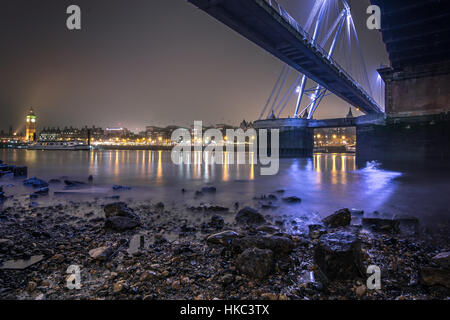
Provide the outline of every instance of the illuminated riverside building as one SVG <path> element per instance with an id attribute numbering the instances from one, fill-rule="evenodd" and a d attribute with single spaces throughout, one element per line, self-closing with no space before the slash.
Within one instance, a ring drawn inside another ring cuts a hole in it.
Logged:
<path id="1" fill-rule="evenodd" d="M 36 116 L 32 107 L 30 110 L 26 118 L 26 135 L 25 137 L 26 141 L 33 141 L 35 140 L 36 130 Z"/>
<path id="2" fill-rule="evenodd" d="M 39 141 L 62 141 L 60 140 L 68 141 L 72 141 L 76 140 L 81 141 L 87 140 L 90 135 L 93 140 L 99 140 L 103 139 L 104 135 L 104 131 L 102 128 L 94 126 L 90 128 L 86 126 L 80 129 L 79 128 L 75 128 L 71 127 L 66 127 L 63 129 L 52 127 L 53 128 L 48 127 L 43 129 L 39 134 Z"/>
<path id="3" fill-rule="evenodd" d="M 347 128 L 330 128 L 314 129 L 314 144 L 316 147 L 325 146 L 339 146 L 354 145 L 356 142 L 356 128 L 352 127 Z"/>
<path id="4" fill-rule="evenodd" d="M 166 141 L 171 139 L 172 132 L 179 128 L 178 126 L 170 126 L 165 128 L 154 126 L 147 126 L 146 129 L 146 137 L 152 141 Z"/>

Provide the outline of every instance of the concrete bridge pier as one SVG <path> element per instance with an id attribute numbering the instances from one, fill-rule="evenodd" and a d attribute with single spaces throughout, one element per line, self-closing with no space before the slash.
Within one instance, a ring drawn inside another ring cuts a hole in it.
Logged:
<path id="1" fill-rule="evenodd" d="M 301 119 L 289 118 L 287 119 L 274 119 L 255 121 L 254 126 L 259 135 L 259 129 L 268 129 L 268 133 L 270 133 L 270 129 L 279 129 L 279 138 L 280 136 L 279 145 L 279 153 L 280 157 L 313 157 L 314 137 L 313 129 L 309 127 L 309 121 L 306 119 Z M 270 138 L 268 147 L 270 151 Z"/>
<path id="2" fill-rule="evenodd" d="M 441 166 L 450 164 L 450 62 L 425 65 L 383 69 L 379 71 L 386 84 L 386 115 L 374 121 L 368 122 L 358 121 L 357 128 L 357 159 L 359 165 L 367 161 L 377 160 L 385 164 L 419 166 Z"/>

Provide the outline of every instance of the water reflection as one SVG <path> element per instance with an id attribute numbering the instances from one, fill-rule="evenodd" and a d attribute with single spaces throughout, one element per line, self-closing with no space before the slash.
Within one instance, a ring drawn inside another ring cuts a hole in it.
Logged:
<path id="1" fill-rule="evenodd" d="M 162 160 L 162 150 L 158 151 L 158 158 L 157 175 L 157 181 L 161 183 L 163 178 Z"/>
<path id="2" fill-rule="evenodd" d="M 247 155 L 247 164 L 236 164 L 236 159 L 226 152 L 222 155 L 224 164 L 213 163 L 211 153 L 205 155 L 205 162 L 201 164 L 202 152 L 194 152 L 189 157 L 185 154 L 179 155 L 186 158 L 183 165 L 173 165 L 170 152 L 162 151 L 138 151 L 100 150 L 88 152 L 36 151 L 2 149 L 0 152 L 1 158 L 5 163 L 28 166 L 30 177 L 35 176 L 46 180 L 66 176 L 85 182 L 89 175 L 93 173 L 95 187 L 102 187 L 106 190 L 111 190 L 111 185 L 118 184 L 132 186 L 131 194 L 135 196 L 144 195 L 147 200 L 149 194 L 157 201 L 194 201 L 194 197 L 178 198 L 181 187 L 193 192 L 202 188 L 206 183 L 215 185 L 218 190 L 216 199 L 205 198 L 199 201 L 213 201 L 232 207 L 235 202 L 239 202 L 243 205 L 257 206 L 252 199 L 257 195 L 268 194 L 280 189 L 286 190 L 286 195 L 295 195 L 304 199 L 299 207 L 280 204 L 280 213 L 310 216 L 317 212 L 321 215 L 327 215 L 344 207 L 361 208 L 368 212 L 385 210 L 390 213 L 406 213 L 414 215 L 448 214 L 448 201 L 442 193 L 449 188 L 449 179 L 441 173 L 430 177 L 423 173 L 417 177 L 406 176 L 406 179 L 397 179 L 404 173 L 383 170 L 375 165 L 370 165 L 365 168 L 357 168 L 354 154 L 315 154 L 311 159 L 280 159 L 280 170 L 276 176 L 260 176 L 260 167 L 256 162 L 248 163 L 248 159 L 253 159 Z M 11 195 L 15 188 L 23 187 L 20 179 L 13 183 L 16 187 L 7 190 Z M 29 198 L 29 190 L 25 189 L 21 193 Z M 135 190 L 140 188 L 146 192 L 140 193 Z M 9 182 L 0 181 L 0 185 L 5 185 Z"/>
<path id="3" fill-rule="evenodd" d="M 48 173 L 57 171 L 59 175 L 65 175 L 69 176 L 91 174 L 99 175 L 104 178 L 114 178 L 114 182 L 127 177 L 139 183 L 144 179 L 154 180 L 159 184 L 164 184 L 167 177 L 175 176 L 186 181 L 191 179 L 205 181 L 218 180 L 225 182 L 236 180 L 256 180 L 260 175 L 260 168 L 254 157 L 253 153 L 241 155 L 241 161 L 245 158 L 246 164 L 237 164 L 239 158 L 227 152 L 220 153 L 206 152 L 192 152 L 191 155 L 180 153 L 179 157 L 184 160 L 182 165 L 174 165 L 171 160 L 170 152 L 142 150 L 135 151 L 117 150 L 100 150 L 88 152 L 30 151 L 24 150 L 2 150 L 2 157 L 7 163 L 27 164 L 32 175 L 33 171 Z M 315 172 L 314 179 L 314 184 L 320 184 L 328 181 L 332 184 L 346 184 L 348 180 L 348 173 L 356 170 L 355 156 L 348 154 L 316 154 L 310 159 L 280 159 L 280 172 L 288 170 L 291 175 L 298 175 L 302 172 Z M 216 157 L 220 157 L 221 161 L 217 161 Z"/>

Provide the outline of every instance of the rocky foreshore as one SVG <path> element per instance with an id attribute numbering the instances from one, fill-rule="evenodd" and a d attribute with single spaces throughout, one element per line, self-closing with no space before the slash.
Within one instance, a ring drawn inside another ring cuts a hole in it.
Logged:
<path id="1" fill-rule="evenodd" d="M 13 204 L 0 212 L 0 299 L 200 299 L 329 299 L 336 300 L 359 299 L 448 299 L 450 295 L 450 258 L 447 229 L 442 231 L 443 237 L 430 238 L 422 232 L 418 220 L 411 217 L 398 217 L 393 219 L 365 218 L 363 211 L 343 209 L 314 224 L 301 228 L 296 220 L 286 216 L 265 215 L 259 208 L 241 207 L 238 202 L 231 209 L 215 204 L 203 204 L 197 207 L 182 206 L 176 207 L 159 202 L 133 201 L 68 200 L 63 204 L 40 206 L 25 205 L 13 198 Z M 296 197 L 280 198 L 280 192 L 269 195 L 260 196 L 261 208 L 283 201 L 291 205 L 300 205 L 301 199 Z M 381 289 L 367 288 L 367 269 L 370 265 L 380 267 Z M 67 283 L 75 283 L 70 266 L 78 266 L 80 271 L 81 289 L 69 289 Z M 28 181 L 37 192 L 44 192 L 48 186 L 38 179 Z M 196 198 L 199 194 L 220 192 L 209 186 L 200 191 L 191 191 Z"/>

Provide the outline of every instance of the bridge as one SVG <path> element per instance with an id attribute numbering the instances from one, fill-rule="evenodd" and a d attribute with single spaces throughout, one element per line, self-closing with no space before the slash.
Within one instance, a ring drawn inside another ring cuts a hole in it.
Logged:
<path id="1" fill-rule="evenodd" d="M 318 43 L 314 36 L 309 35 L 275 0 L 187 0 L 199 8 L 253 42 L 318 84 L 367 114 L 382 113 L 382 109 L 360 84 L 351 77 L 331 56 L 330 52 L 325 51 Z"/>
<path id="2" fill-rule="evenodd" d="M 378 71 L 385 83 L 385 109 L 381 108 L 364 88 L 335 61 L 332 56 L 343 25 L 347 23 L 357 37 L 346 0 L 339 0 L 345 6 L 329 33 L 337 30 L 328 53 L 319 43 L 317 34 L 323 19 L 326 0 L 315 0 L 316 15 L 315 28 L 312 36 L 306 31 L 310 25 L 302 28 L 275 0 L 187 0 L 199 8 L 255 43 L 303 75 L 299 88 L 294 83 L 276 107 L 274 101 L 266 119 L 262 117 L 274 94 L 276 101 L 289 74 L 285 66 L 264 109 L 259 121 L 255 121 L 255 129 L 280 129 L 280 156 L 311 156 L 313 151 L 313 128 L 356 125 L 357 139 L 357 163 L 374 160 L 390 163 L 437 165 L 450 163 L 450 28 L 447 23 L 450 16 L 450 1 L 436 0 L 410 0 L 406 1 L 370 0 L 372 4 L 380 6 L 382 15 L 382 35 L 392 65 Z M 340 119 L 313 120 L 312 116 L 327 89 L 347 102 L 363 111 L 366 115 L 352 120 Z M 293 118 L 278 118 L 293 93 L 298 91 L 299 96 Z M 309 91 L 311 102 L 304 111 L 298 112 L 302 96 Z M 317 82 L 317 88 L 305 90 L 305 77 Z"/>

